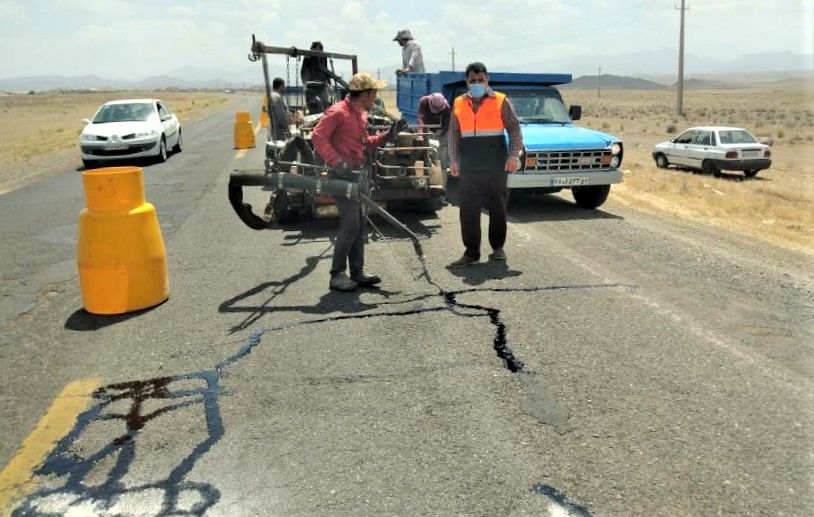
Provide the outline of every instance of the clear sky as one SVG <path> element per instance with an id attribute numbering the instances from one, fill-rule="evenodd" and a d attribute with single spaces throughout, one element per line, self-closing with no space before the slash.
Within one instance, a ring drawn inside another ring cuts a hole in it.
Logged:
<path id="1" fill-rule="evenodd" d="M 362 70 L 400 63 L 400 49 L 392 39 L 398 29 L 409 28 L 424 48 L 425 62 L 449 63 L 451 46 L 456 48 L 458 65 L 479 59 L 493 68 L 544 59 L 549 56 L 628 54 L 645 49 L 677 48 L 680 0 L 515 0 L 479 1 L 291 0 L 37 0 L 0 0 L 0 77 L 32 75 L 75 75 L 94 74 L 111 78 L 136 79 L 189 66 L 208 69 L 235 70 L 245 69 L 252 32 L 268 45 L 307 47 L 312 40 L 323 40 L 327 50 L 358 54 Z M 687 0 L 687 53 L 732 58 L 761 52 L 788 51 L 804 54 L 814 53 L 814 0 Z"/>

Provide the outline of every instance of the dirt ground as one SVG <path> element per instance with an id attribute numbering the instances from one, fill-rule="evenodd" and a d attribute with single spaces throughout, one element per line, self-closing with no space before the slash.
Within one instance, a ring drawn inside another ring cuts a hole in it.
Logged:
<path id="1" fill-rule="evenodd" d="M 802 88 L 776 88 L 768 85 L 762 88 L 701 91 L 684 91 L 684 117 L 675 117 L 675 93 L 670 91 L 594 90 L 562 90 L 566 103 L 583 105 L 583 118 L 578 124 L 616 135 L 624 140 L 624 182 L 611 189 L 611 198 L 639 210 L 669 217 L 678 217 L 716 226 L 809 254 L 814 253 L 814 95 Z M 158 96 L 167 101 L 182 121 L 191 121 L 219 108 L 230 96 L 216 93 L 174 93 L 116 92 L 118 93 L 24 95 L 0 96 L 0 192 L 11 190 L 36 179 L 64 169 L 66 160 L 78 162 L 76 147 L 82 118 L 90 117 L 100 104 L 113 98 Z M 654 145 L 694 125 L 730 125 L 747 128 L 757 136 L 773 139 L 773 167 L 748 180 L 738 173 L 726 174 L 722 178 L 673 169 L 661 170 L 656 167 L 650 154 Z M 387 106 L 395 111 L 394 91 L 382 91 L 381 95 Z"/>

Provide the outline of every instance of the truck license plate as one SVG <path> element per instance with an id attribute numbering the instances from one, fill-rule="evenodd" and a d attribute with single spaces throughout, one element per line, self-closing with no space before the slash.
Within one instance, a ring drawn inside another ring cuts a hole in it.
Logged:
<path id="1" fill-rule="evenodd" d="M 581 177 L 555 177 L 550 179 L 550 186 L 576 186 L 583 185 L 587 183 L 587 178 Z"/>

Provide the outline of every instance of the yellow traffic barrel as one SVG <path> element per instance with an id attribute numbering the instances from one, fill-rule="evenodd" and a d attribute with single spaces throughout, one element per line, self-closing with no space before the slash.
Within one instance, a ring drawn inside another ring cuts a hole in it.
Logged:
<path id="1" fill-rule="evenodd" d="M 80 212 L 77 258 L 83 306 L 90 313 L 105 315 L 119 314 L 148 308 L 165 301 L 169 294 L 168 272 L 166 254 L 155 207 L 145 200 L 142 168 L 130 166 L 90 169 L 82 173 L 87 207 Z"/>

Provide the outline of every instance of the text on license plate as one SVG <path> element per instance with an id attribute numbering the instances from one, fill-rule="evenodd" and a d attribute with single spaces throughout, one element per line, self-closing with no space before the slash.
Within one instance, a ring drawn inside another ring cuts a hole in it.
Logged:
<path id="1" fill-rule="evenodd" d="M 106 150 L 120 150 L 127 149 L 129 145 L 125 144 L 110 144 L 106 146 L 105 147 Z"/>
<path id="2" fill-rule="evenodd" d="M 583 185 L 587 183 L 587 178 L 583 177 L 555 177 L 550 179 L 550 186 L 574 186 Z"/>
<path id="3" fill-rule="evenodd" d="M 761 152 L 759 151 L 744 151 L 743 153 L 742 151 L 743 158 L 757 158 L 761 157 Z"/>

